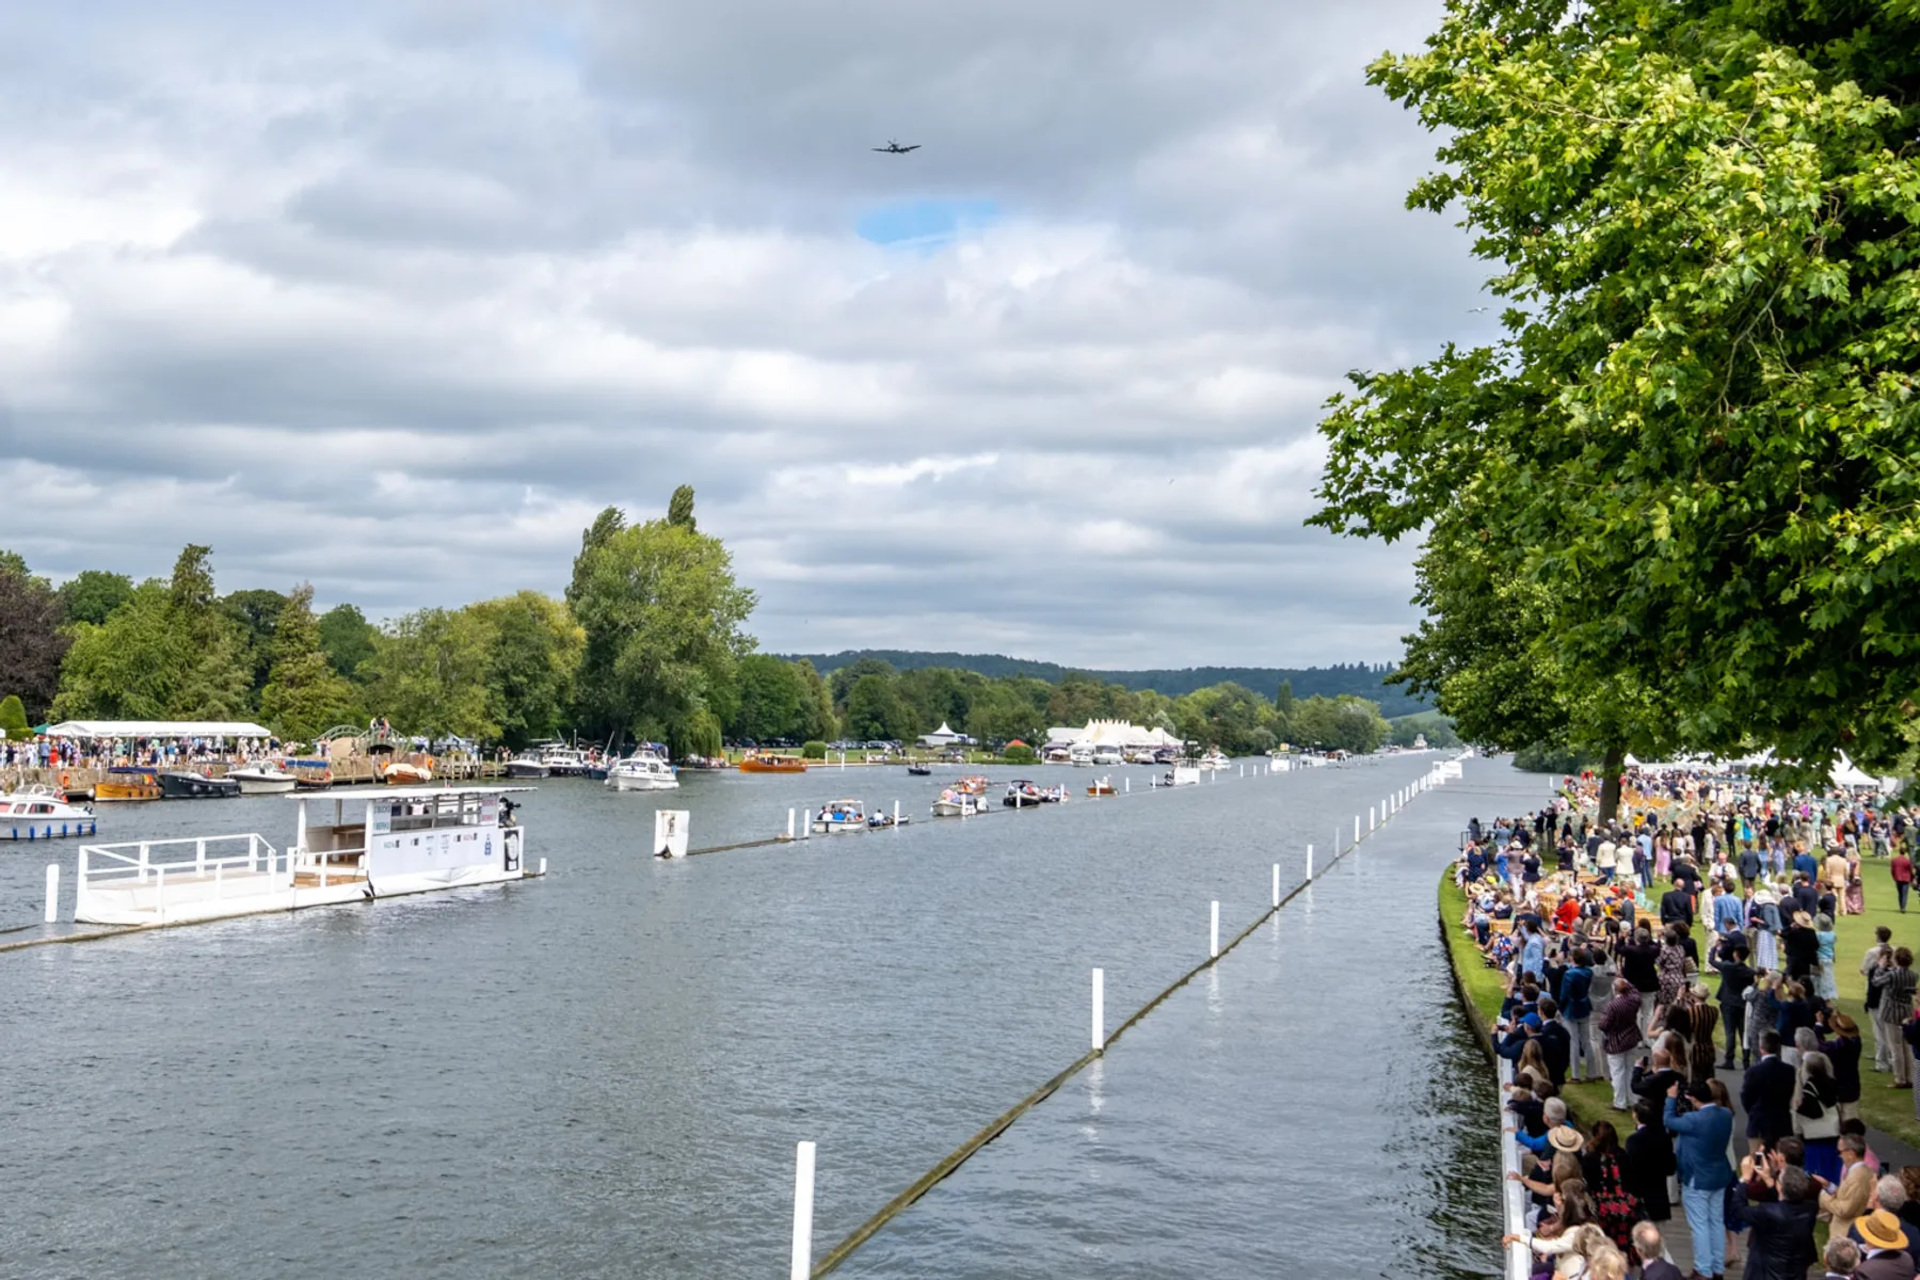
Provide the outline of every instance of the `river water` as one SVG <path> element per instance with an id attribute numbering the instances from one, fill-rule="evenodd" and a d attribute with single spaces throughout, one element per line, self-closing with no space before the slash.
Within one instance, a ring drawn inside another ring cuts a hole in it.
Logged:
<path id="1" fill-rule="evenodd" d="M 1291 887 L 1312 841 L 1322 864 L 1337 827 L 1426 771 L 1434 757 L 1404 756 L 1148 794 L 1149 769 L 1108 770 L 1133 794 L 961 821 L 925 818 L 936 785 L 889 768 L 756 777 L 692 774 L 669 804 L 691 810 L 696 848 L 784 831 L 787 809 L 850 795 L 916 815 L 912 827 L 663 862 L 647 857 L 657 799 L 571 779 L 539 783 L 521 813 L 545 880 L 0 954 L 0 1271 L 27 1276 L 773 1276 L 785 1269 L 795 1140 L 819 1143 L 816 1242 L 821 1253 L 971 1134 L 1085 1050 L 1089 967 L 1104 966 L 1111 1026 L 1204 956 L 1211 898 L 1229 938 L 1268 906 L 1273 861 Z M 1434 882 L 1469 814 L 1517 811 L 1540 795 L 1540 781 L 1470 760 L 1465 781 L 1418 799 L 1381 833 L 855 1254 L 842 1275 L 915 1277 L 1284 1275 L 1491 1276 L 1498 1228 L 1489 1077 L 1453 1004 L 1434 924 Z M 101 841 L 256 830 L 283 847 L 293 824 L 283 797 L 104 808 Z M 0 848 L 1 942 L 35 936 L 49 852 L 72 868 L 71 846 Z M 1085 786 L 1088 771 L 1036 768 L 1036 780 Z"/>

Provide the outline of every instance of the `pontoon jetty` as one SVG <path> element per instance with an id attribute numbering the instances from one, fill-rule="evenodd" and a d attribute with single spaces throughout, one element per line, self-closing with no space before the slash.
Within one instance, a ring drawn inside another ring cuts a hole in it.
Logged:
<path id="1" fill-rule="evenodd" d="M 175 924 L 511 881 L 542 873 L 525 866 L 525 834 L 510 796 L 533 788 L 488 786 L 402 788 L 381 786 L 292 795 L 297 811 L 293 845 L 281 852 L 258 833 L 82 846 L 79 851 L 75 920 L 83 923 L 129 925 Z"/>

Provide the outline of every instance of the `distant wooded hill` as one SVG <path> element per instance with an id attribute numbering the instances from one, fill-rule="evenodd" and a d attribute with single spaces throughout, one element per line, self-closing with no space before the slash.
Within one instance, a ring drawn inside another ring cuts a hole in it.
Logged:
<path id="1" fill-rule="evenodd" d="M 938 667 L 972 671 L 991 678 L 1030 677 L 1057 683 L 1069 674 L 1085 675 L 1132 690 L 1153 690 L 1175 698 L 1224 682 L 1236 683 L 1272 699 L 1282 680 L 1290 681 L 1294 697 L 1357 695 L 1379 703 L 1383 715 L 1390 718 L 1429 710 L 1429 704 L 1383 681 L 1393 668 L 1388 664 L 1345 664 L 1297 669 L 1209 667 L 1141 671 L 1091 670 L 991 654 L 881 650 L 851 650 L 829 655 L 779 655 L 793 661 L 807 659 L 824 675 L 864 658 L 881 659 L 901 671 Z"/>

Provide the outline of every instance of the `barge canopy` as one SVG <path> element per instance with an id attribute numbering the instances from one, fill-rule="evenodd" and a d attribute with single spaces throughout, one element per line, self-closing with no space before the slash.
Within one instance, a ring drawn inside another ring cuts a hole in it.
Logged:
<path id="1" fill-rule="evenodd" d="M 46 736 L 73 738 L 192 738 L 212 739 L 269 738 L 273 736 L 268 728 L 249 722 L 74 720 L 51 725 L 45 730 Z"/>

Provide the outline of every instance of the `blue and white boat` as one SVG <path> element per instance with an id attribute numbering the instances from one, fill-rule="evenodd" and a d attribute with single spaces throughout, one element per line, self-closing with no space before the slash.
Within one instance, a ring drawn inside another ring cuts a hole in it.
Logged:
<path id="1" fill-rule="evenodd" d="M 20 791 L 0 795 L 0 840 L 33 841 L 95 835 L 95 820 L 91 807 L 72 804 L 62 794 L 47 786 L 35 785 Z"/>

